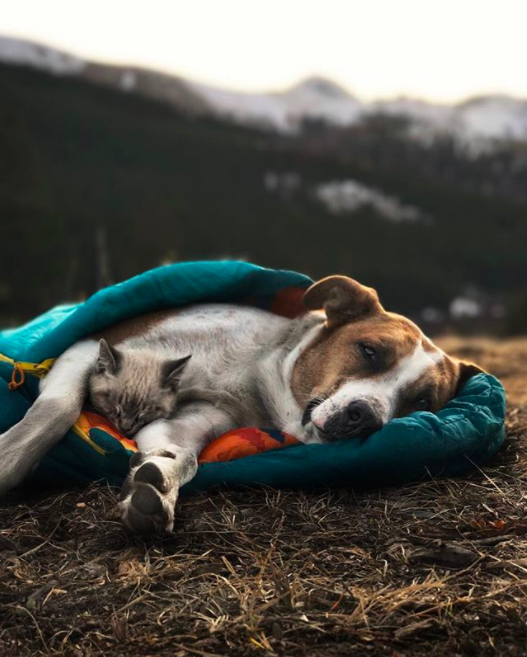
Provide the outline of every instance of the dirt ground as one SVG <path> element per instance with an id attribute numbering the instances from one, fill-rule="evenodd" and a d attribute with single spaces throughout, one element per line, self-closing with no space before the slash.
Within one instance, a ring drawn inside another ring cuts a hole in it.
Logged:
<path id="1" fill-rule="evenodd" d="M 443 344 L 455 354 L 478 362 L 503 379 L 509 395 L 508 438 L 502 451 L 484 470 L 464 479 L 428 481 L 400 488 L 358 494 L 348 491 L 306 494 L 268 490 L 218 492 L 182 501 L 175 535 L 146 541 L 128 535 L 117 520 L 115 491 L 103 485 L 68 491 L 16 491 L 0 505 L 0 653 L 1 657 L 52 655 L 83 656 L 218 656 L 264 655 L 439 656 L 527 655 L 527 339 L 504 342 L 448 339 Z"/>

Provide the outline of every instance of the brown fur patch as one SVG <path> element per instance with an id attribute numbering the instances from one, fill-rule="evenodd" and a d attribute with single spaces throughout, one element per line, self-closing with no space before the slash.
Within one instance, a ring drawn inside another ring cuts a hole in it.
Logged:
<path id="1" fill-rule="evenodd" d="M 309 400 L 318 397 L 330 397 L 347 381 L 380 377 L 388 372 L 413 352 L 421 342 L 424 351 L 431 353 L 437 351 L 437 347 L 408 319 L 396 314 L 381 311 L 365 318 L 332 328 L 325 327 L 317 341 L 300 355 L 293 369 L 291 387 L 296 400 L 301 407 L 305 407 Z M 429 411 L 437 412 L 456 394 L 461 371 L 470 371 L 445 354 L 436 364 L 425 369 L 416 380 L 410 383 L 402 390 L 395 415 L 399 418 L 419 409 L 419 402 L 426 397 L 430 403 Z M 373 347 L 376 352 L 376 362 L 370 362 L 364 355 L 361 344 Z M 470 372 L 471 376 L 481 370 L 476 366 Z"/>
<path id="2" fill-rule="evenodd" d="M 406 356 L 412 353 L 421 338 L 420 330 L 404 317 L 382 311 L 365 318 L 332 328 L 325 326 L 318 340 L 301 354 L 294 367 L 292 377 L 292 389 L 297 402 L 303 407 L 309 399 L 319 395 L 328 396 L 332 394 L 346 381 L 380 376 L 391 369 Z M 361 349 L 361 344 L 373 347 L 377 354 L 376 362 L 372 363 L 366 359 Z"/>
<path id="3" fill-rule="evenodd" d="M 435 366 L 427 368 L 420 377 L 406 386 L 402 392 L 397 411 L 396 417 L 403 417 L 419 409 L 418 402 L 425 397 L 430 401 L 429 411 L 438 412 L 456 392 L 458 366 L 452 359 L 445 355 Z"/>

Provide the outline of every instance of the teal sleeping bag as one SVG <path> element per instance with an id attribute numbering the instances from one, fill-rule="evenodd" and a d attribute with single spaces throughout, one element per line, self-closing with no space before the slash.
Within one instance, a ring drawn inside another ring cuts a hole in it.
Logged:
<path id="1" fill-rule="evenodd" d="M 457 397 L 438 413 L 420 412 L 405 418 L 392 420 L 380 431 L 365 440 L 345 440 L 327 445 L 296 445 L 227 462 L 200 464 L 196 477 L 184 488 L 189 491 L 205 490 L 218 484 L 235 485 L 265 484 L 273 487 L 304 488 L 328 486 L 374 487 L 417 480 L 425 476 L 460 475 L 484 463 L 496 453 L 504 438 L 505 392 L 500 382 L 491 375 L 481 374 L 469 380 Z M 156 310 L 201 302 L 231 302 L 249 304 L 279 312 L 285 293 L 300 292 L 311 284 L 309 277 L 293 272 L 266 269 L 244 262 L 192 262 L 161 267 L 100 291 L 83 303 L 58 307 L 20 328 L 0 333 L 0 371 L 0 434 L 22 418 L 38 393 L 38 379 L 28 375 L 24 384 L 15 390 L 8 389 L 13 373 L 12 361 L 34 363 L 57 357 L 68 347 L 88 334 L 130 317 Z M 71 430 L 45 457 L 34 476 L 41 481 L 85 482 L 100 479 L 119 484 L 126 474 L 130 450 L 103 431 L 96 429 L 90 433 L 93 444 L 88 443 Z"/>

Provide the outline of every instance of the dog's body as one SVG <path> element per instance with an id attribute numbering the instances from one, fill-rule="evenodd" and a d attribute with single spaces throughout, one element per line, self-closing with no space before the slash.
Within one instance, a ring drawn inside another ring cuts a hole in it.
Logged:
<path id="1" fill-rule="evenodd" d="M 305 304 L 312 311 L 293 321 L 250 307 L 214 304 L 138 317 L 102 333 L 115 347 L 131 339 L 170 358 L 180 358 L 193 353 L 180 381 L 182 400 L 173 419 L 155 421 L 139 431 L 135 437 L 140 452 L 132 458 L 130 474 L 123 487 L 121 507 L 125 523 L 138 532 L 171 531 L 178 489 L 195 475 L 199 453 L 210 440 L 237 426 L 272 426 L 292 434 L 304 442 L 325 442 L 343 437 L 368 436 L 393 417 L 417 410 L 437 410 L 454 394 L 459 383 L 479 369 L 452 360 L 430 342 L 410 320 L 383 311 L 375 292 L 343 277 L 329 277 L 311 287 L 305 295 Z M 58 360 L 41 386 L 41 394 L 23 420 L 0 437 L 1 454 L 0 494 L 18 485 L 77 419 L 86 400 L 87 382 L 96 364 L 99 345 L 96 337 L 72 345 Z"/>

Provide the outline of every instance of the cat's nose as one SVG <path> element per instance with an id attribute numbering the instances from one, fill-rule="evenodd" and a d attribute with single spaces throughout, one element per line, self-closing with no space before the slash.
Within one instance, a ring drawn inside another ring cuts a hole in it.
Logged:
<path id="1" fill-rule="evenodd" d="M 125 435 L 129 436 L 133 435 L 135 427 L 135 422 L 131 420 L 121 420 L 119 423 L 118 428 L 120 432 L 125 434 Z"/>

